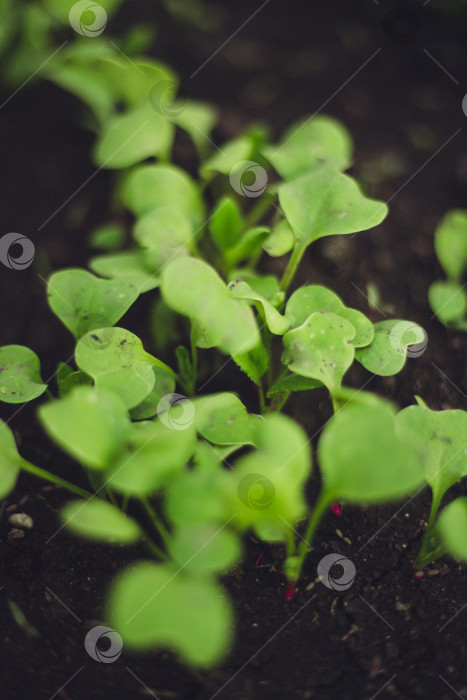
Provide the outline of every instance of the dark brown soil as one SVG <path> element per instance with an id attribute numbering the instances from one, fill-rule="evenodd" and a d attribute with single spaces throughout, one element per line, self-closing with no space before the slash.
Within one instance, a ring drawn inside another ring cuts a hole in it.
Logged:
<path id="1" fill-rule="evenodd" d="M 160 698 L 189 700 L 274 698 L 340 700 L 467 697 L 466 570 L 448 558 L 430 567 L 430 574 L 417 581 L 411 568 L 422 537 L 430 502 L 427 490 L 405 504 L 361 510 L 343 506 L 340 518 L 330 512 L 319 533 L 294 600 L 285 603 L 280 550 L 249 540 L 243 564 L 224 579 L 236 609 L 236 644 L 219 668 L 197 673 L 180 666 L 168 652 L 138 657 L 125 652 L 114 664 L 98 664 L 85 653 L 83 642 L 87 630 L 103 619 L 103 602 L 114 573 L 145 552 L 83 544 L 62 531 L 47 542 L 57 528 L 56 511 L 66 497 L 61 491 L 43 491 L 39 481 L 23 475 L 8 505 L 28 496 L 23 509 L 34 518 L 34 527 L 23 540 L 7 541 L 7 515 L 0 518 L 0 609 L 2 653 L 0 695 L 2 699 Z M 324 3 L 272 0 L 215 55 L 217 50 L 261 5 L 227 1 L 217 6 L 220 26 L 209 32 L 136 0 L 122 10 L 118 22 L 122 27 L 137 19 L 159 22 L 160 30 L 154 53 L 178 70 L 187 96 L 216 102 L 223 112 L 216 138 L 230 138 L 252 120 L 268 122 L 277 135 L 296 118 L 319 111 L 339 117 L 349 128 L 357 145 L 354 172 L 368 193 L 390 201 L 390 215 L 379 228 L 344 240 L 337 249 L 325 241 L 311 248 L 296 282 L 324 282 L 341 294 L 347 303 L 368 312 L 365 287 L 370 281 L 380 288 L 383 313 L 420 322 L 429 336 L 428 350 L 394 378 L 373 378 L 358 366 L 349 373 L 347 383 L 384 394 L 405 407 L 419 393 L 433 409 L 466 408 L 466 336 L 445 330 L 432 315 L 425 297 L 429 284 L 442 273 L 433 253 L 433 234 L 437 221 L 449 208 L 467 206 L 466 116 L 461 109 L 467 69 L 465 12 L 443 13 L 444 2 L 329 1 Z M 38 232 L 42 224 L 95 170 L 88 156 L 93 137 L 79 126 L 79 103 L 50 84 L 39 82 L 24 89 L 0 111 L 2 166 L 1 208 L 4 232 L 17 231 L 33 238 L 37 252 L 34 266 L 23 272 L 0 268 L 0 344 L 26 344 L 40 355 L 45 379 L 72 353 L 72 340 L 47 309 L 43 280 L 53 268 L 84 265 L 89 255 L 85 240 L 92 227 L 107 220 L 112 174 L 102 171 Z M 22 454 L 33 462 L 80 483 L 81 473 L 40 434 L 35 417 L 36 406 L 0 406 L 0 414 L 17 433 Z M 314 582 L 319 558 L 336 550 L 355 562 L 356 582 L 340 594 Z M 324 393 L 317 392 L 294 397 L 287 409 L 315 438 L 331 411 Z M 207 391 L 245 387 L 244 401 L 255 404 L 254 392 L 235 368 L 206 386 Z M 124 318 L 125 325 L 148 340 L 145 304 Z M 14 601 L 39 635 L 34 637 L 14 621 L 8 601 Z M 186 156 L 186 143 L 180 139 L 177 152 L 181 162 Z M 336 527 L 352 540 L 350 546 L 337 536 Z M 317 492 L 317 474 L 310 485 L 310 498 Z M 450 496 L 467 492 L 463 483 Z M 211 60 L 190 80 L 191 75 L 211 56 Z"/>

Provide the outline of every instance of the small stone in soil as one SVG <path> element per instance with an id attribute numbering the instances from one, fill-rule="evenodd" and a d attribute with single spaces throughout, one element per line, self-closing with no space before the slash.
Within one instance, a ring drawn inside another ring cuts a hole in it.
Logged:
<path id="1" fill-rule="evenodd" d="M 24 538 L 25 534 L 24 531 L 17 528 L 12 528 L 8 533 L 8 539 L 11 540 L 15 539 Z"/>
<path id="2" fill-rule="evenodd" d="M 33 519 L 28 515 L 24 513 L 15 513 L 9 516 L 8 521 L 11 525 L 25 529 L 33 529 Z"/>

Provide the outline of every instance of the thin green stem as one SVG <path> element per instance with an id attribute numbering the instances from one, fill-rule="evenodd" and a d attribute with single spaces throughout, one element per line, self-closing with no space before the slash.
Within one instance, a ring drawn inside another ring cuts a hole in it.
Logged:
<path id="1" fill-rule="evenodd" d="M 280 283 L 280 289 L 285 292 L 287 291 L 292 281 L 301 260 L 305 251 L 305 247 L 298 247 L 296 246 L 293 250 L 288 262 Z"/>
<path id="2" fill-rule="evenodd" d="M 86 499 L 93 498 L 94 494 L 91 493 L 45 470 L 30 463 L 25 460 L 21 460 L 20 466 L 23 470 L 49 482 L 62 487 L 79 496 Z"/>
<path id="3" fill-rule="evenodd" d="M 170 558 L 156 545 L 148 535 L 142 534 L 142 539 L 144 543 L 151 553 L 158 558 L 164 561 L 166 561 Z"/>
<path id="4" fill-rule="evenodd" d="M 265 397 L 264 390 L 262 384 L 259 384 L 258 387 L 259 401 L 260 407 L 260 411 L 262 414 L 265 410 Z"/>
<path id="5" fill-rule="evenodd" d="M 195 339 L 195 335 L 193 329 L 193 325 L 191 329 L 190 340 L 191 350 L 192 372 L 192 394 L 194 394 L 196 390 L 198 358 L 197 353 L 197 348 Z"/>
<path id="6" fill-rule="evenodd" d="M 311 545 L 315 532 L 321 519 L 332 500 L 328 495 L 322 492 L 319 497 L 312 511 L 308 524 L 305 535 L 298 548 L 298 571 L 297 580 L 299 578 L 305 557 L 307 554 Z"/>
<path id="7" fill-rule="evenodd" d="M 248 214 L 245 218 L 245 230 L 254 226 L 260 221 L 267 211 L 271 205 L 275 195 L 270 192 L 265 192 L 265 194 L 257 201 Z"/>
<path id="8" fill-rule="evenodd" d="M 106 492 L 107 496 L 112 504 L 118 508 L 120 509 L 120 507 L 111 489 L 107 487 Z"/>
<path id="9" fill-rule="evenodd" d="M 122 502 L 121 510 L 126 513 L 127 511 L 129 500 L 130 497 L 128 493 L 125 493 L 123 497 Z"/>
<path id="10" fill-rule="evenodd" d="M 446 550 L 444 546 L 439 544 L 436 540 L 435 531 L 436 518 L 442 498 L 442 494 L 434 492 L 426 531 L 424 535 L 421 547 L 414 564 L 415 569 L 421 569 L 444 554 Z"/>
<path id="11" fill-rule="evenodd" d="M 154 509 L 151 505 L 147 497 L 141 497 L 141 501 L 146 512 L 154 527 L 159 534 L 163 540 L 166 546 L 170 543 L 170 535 L 161 519 L 159 517 Z"/>

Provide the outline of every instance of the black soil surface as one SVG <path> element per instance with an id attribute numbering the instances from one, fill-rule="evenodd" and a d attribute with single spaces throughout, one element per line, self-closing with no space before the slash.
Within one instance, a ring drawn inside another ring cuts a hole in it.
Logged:
<path id="1" fill-rule="evenodd" d="M 4 700 L 29 699 L 146 698 L 185 700 L 277 698 L 335 700 L 435 698 L 441 700 L 467 697 L 466 569 L 448 558 L 430 566 L 421 580 L 414 577 L 412 565 L 424 531 L 430 500 L 426 490 L 406 503 L 360 511 L 343 505 L 340 517 L 331 512 L 320 529 L 295 597 L 285 603 L 281 551 L 249 539 L 243 562 L 224 581 L 236 610 L 235 646 L 219 668 L 196 673 L 179 665 L 169 652 L 134 657 L 125 651 L 115 664 L 98 664 L 86 654 L 82 640 L 93 625 L 103 623 L 105 594 L 114 574 L 145 551 L 83 544 L 58 528 L 57 510 L 67 497 L 61 490 L 43 490 L 43 483 L 23 475 L 5 506 L 17 505 L 34 518 L 34 527 L 22 540 L 8 541 L 8 512 L 0 517 L 0 697 Z M 153 53 L 179 71 L 186 96 L 216 102 L 223 114 L 215 138 L 230 138 L 251 121 L 267 122 L 277 137 L 288 124 L 304 115 L 322 112 L 338 117 L 350 128 L 357 149 L 353 171 L 368 193 L 390 202 L 390 215 L 380 227 L 333 244 L 324 241 L 310 249 L 296 282 L 316 281 L 333 287 L 350 304 L 381 320 L 386 315 L 415 320 L 427 330 L 428 349 L 394 378 L 372 378 L 360 367 L 352 368 L 346 383 L 382 393 L 404 407 L 419 393 L 432 409 L 466 408 L 466 335 L 446 331 L 432 315 L 426 297 L 429 284 L 442 273 L 433 252 L 433 233 L 439 219 L 449 208 L 467 206 L 467 117 L 460 106 L 467 89 L 467 11 L 448 12 L 446 2 L 391 3 L 380 0 L 309 2 L 271 0 L 267 3 L 215 2 L 199 25 L 193 22 L 194 10 L 177 19 L 155 3 L 128 2 L 114 23 L 115 31 L 136 21 L 153 22 L 160 28 Z M 108 219 L 112 173 L 100 172 L 78 191 L 95 170 L 89 156 L 93 136 L 80 126 L 80 103 L 50 84 L 39 81 L 31 83 L 0 109 L 2 229 L 30 236 L 36 247 L 35 264 L 24 272 L 0 268 L 0 344 L 25 344 L 41 357 L 44 378 L 52 377 L 58 361 L 72 356 L 72 339 L 47 309 L 43 279 L 55 268 L 84 265 L 90 254 L 85 241 L 91 228 Z M 79 483 L 80 472 L 41 435 L 35 416 L 36 406 L 1 406 L 0 414 L 14 430 L 23 456 Z M 352 586 L 341 593 L 313 583 L 321 556 L 337 551 L 353 561 L 357 575 Z M 315 439 L 331 411 L 325 395 L 317 391 L 292 399 L 287 409 Z M 231 367 L 206 386 L 206 391 L 246 387 L 244 399 L 255 407 L 254 393 L 235 368 Z M 124 318 L 124 324 L 143 338 L 150 351 L 145 303 Z M 380 288 L 379 310 L 368 310 L 367 283 Z M 10 602 L 15 603 L 37 634 L 14 621 Z M 177 160 L 192 163 L 183 138 L 177 145 Z M 317 474 L 310 485 L 310 499 L 317 492 Z M 449 496 L 467 492 L 465 485 L 458 485 Z M 352 541 L 349 545 L 338 536 L 336 528 Z M 3 88 L 3 102 L 13 91 Z M 207 380 L 213 366 L 204 369 Z"/>

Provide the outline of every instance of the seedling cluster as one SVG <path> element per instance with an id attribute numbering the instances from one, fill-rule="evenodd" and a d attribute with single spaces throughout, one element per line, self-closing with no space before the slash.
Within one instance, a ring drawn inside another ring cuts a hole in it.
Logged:
<path id="1" fill-rule="evenodd" d="M 373 323 L 359 310 L 348 307 L 334 291 L 313 283 L 288 292 L 307 247 L 324 236 L 347 235 L 377 227 L 387 215 L 387 205 L 364 196 L 355 180 L 344 172 L 353 161 L 350 135 L 336 120 L 322 116 L 302 120 L 272 144 L 266 129 L 254 127 L 212 152 L 207 139 L 217 120 L 216 110 L 202 103 L 176 100 L 177 78 L 167 66 L 144 57 L 130 65 L 97 39 L 89 51 L 77 44 L 67 51 L 58 81 L 81 97 L 92 110 L 92 126 L 97 134 L 94 156 L 97 166 L 119 169 L 115 201 L 133 216 L 131 247 L 122 249 L 127 231 L 111 222 L 92 234 L 91 243 L 103 252 L 89 261 L 91 271 L 71 268 L 52 273 L 46 286 L 50 308 L 75 339 L 74 363 L 60 363 L 51 387 L 42 380 L 39 359 L 31 349 L 16 345 L 0 347 L 0 400 L 19 404 L 41 398 L 37 414 L 46 434 L 84 470 L 89 484 L 86 490 L 23 459 L 5 422 L 0 429 L 0 498 L 7 496 L 22 469 L 67 489 L 77 497 L 62 508 L 61 520 L 75 535 L 117 545 L 145 542 L 149 556 L 118 576 L 108 599 L 107 618 L 130 649 L 169 647 L 190 665 L 207 666 L 217 662 L 230 646 L 233 626 L 232 611 L 218 578 L 241 561 L 245 534 L 252 532 L 263 541 L 285 545 L 284 569 L 290 592 L 300 578 L 317 526 L 335 501 L 367 506 L 409 497 L 428 483 L 434 494 L 427 533 L 416 566 L 423 566 L 446 551 L 466 559 L 467 506 L 466 498 L 457 500 L 436 517 L 444 492 L 467 473 L 466 452 L 462 444 L 467 428 L 467 414 L 459 410 L 432 411 L 422 401 L 399 412 L 383 397 L 344 386 L 345 375 L 355 360 L 371 373 L 388 377 L 402 370 L 407 357 L 422 353 L 427 337 L 421 326 L 399 318 Z M 312 404 L 314 389 L 326 388 L 334 413 L 321 433 L 316 454 L 323 486 L 311 509 L 303 493 L 313 468 L 310 438 L 301 426 L 280 411 L 294 391 L 307 391 Z M 258 413 L 250 413 L 235 391 L 198 395 L 199 373 L 207 348 L 213 348 L 240 367 L 258 388 Z M 153 296 L 155 304 L 150 323 L 154 345 L 146 348 L 134 333 L 118 324 L 143 293 Z M 177 127 L 189 133 L 200 158 L 198 179 L 169 161 Z M 288 257 L 282 277 L 262 273 L 264 257 Z"/>

